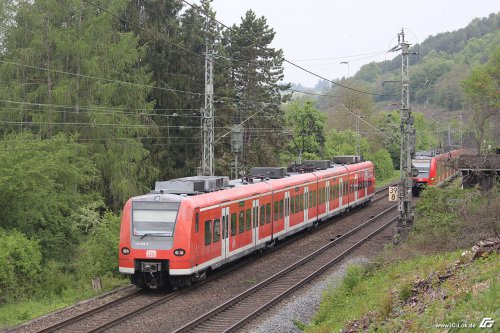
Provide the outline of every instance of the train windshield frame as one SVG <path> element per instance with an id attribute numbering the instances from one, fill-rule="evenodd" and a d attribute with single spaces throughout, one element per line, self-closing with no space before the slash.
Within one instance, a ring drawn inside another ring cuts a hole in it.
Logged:
<path id="1" fill-rule="evenodd" d="M 419 173 L 418 176 L 420 178 L 429 178 L 431 160 L 429 159 L 418 159 L 412 161 L 413 166 L 417 169 Z"/>
<path id="2" fill-rule="evenodd" d="M 133 236 L 142 238 L 150 236 L 159 237 L 173 237 L 176 222 L 180 203 L 162 202 L 134 202 L 132 212 L 132 228 Z"/>

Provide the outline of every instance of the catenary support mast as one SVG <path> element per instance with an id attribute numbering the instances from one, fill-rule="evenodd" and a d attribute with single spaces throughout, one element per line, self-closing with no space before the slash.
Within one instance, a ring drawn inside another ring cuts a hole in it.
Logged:
<path id="1" fill-rule="evenodd" d="M 400 182 L 398 190 L 398 195 L 399 227 L 406 227 L 412 224 L 413 220 L 413 216 L 411 204 L 412 195 L 413 177 L 412 158 L 415 158 L 415 130 L 413 126 L 414 120 L 413 116 L 411 115 L 410 100 L 409 58 L 410 53 L 409 50 L 410 44 L 405 41 L 405 36 L 403 29 L 398 35 L 398 45 L 390 51 L 397 51 L 401 50 L 402 60 L 402 74 L 401 109 L 400 113 L 401 119 L 400 129 L 401 133 L 400 168 Z"/>
<path id="2" fill-rule="evenodd" d="M 202 175 L 213 175 L 214 169 L 214 120 L 213 97 L 213 56 L 208 45 L 208 40 L 207 42 L 205 60 L 205 102 L 203 112 L 202 124 L 203 136 Z"/>

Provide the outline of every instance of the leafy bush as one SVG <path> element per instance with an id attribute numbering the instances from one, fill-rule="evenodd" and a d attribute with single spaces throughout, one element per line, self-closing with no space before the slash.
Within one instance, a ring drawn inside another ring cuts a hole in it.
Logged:
<path id="1" fill-rule="evenodd" d="M 500 230 L 500 203 L 498 191 L 494 190 L 483 194 L 478 189 L 461 189 L 458 182 L 445 188 L 430 187 L 421 193 L 421 200 L 417 203 L 415 221 L 408 240 L 411 245 L 424 250 L 452 250 L 470 246 L 479 239 L 494 235 L 494 230 Z"/>
<path id="2" fill-rule="evenodd" d="M 88 238 L 80 247 L 80 255 L 77 261 L 76 266 L 78 272 L 81 278 L 88 279 L 97 276 L 110 276 L 118 274 L 118 259 L 117 261 L 119 243 L 120 217 L 107 211 L 97 222 L 95 226 L 90 231 Z"/>
<path id="3" fill-rule="evenodd" d="M 370 160 L 374 163 L 375 171 L 375 175 L 378 180 L 384 180 L 389 178 L 393 176 L 394 170 L 393 166 L 393 162 L 389 152 L 385 148 L 381 148 L 374 153 L 367 156 L 366 159 Z"/>
<path id="4" fill-rule="evenodd" d="M 78 144 L 70 136 L 58 135 L 50 139 L 43 140 L 27 133 L 9 136 L 0 143 L 0 158 L 0 203 L 0 226 L 8 230 L 16 229 L 29 237 L 39 241 L 44 259 L 55 259 L 63 262 L 69 260 L 77 242 L 77 235 L 67 220 L 71 212 L 95 199 L 92 189 L 92 184 L 95 180 L 96 170 L 86 152 L 86 148 Z"/>
<path id="5" fill-rule="evenodd" d="M 31 295 L 36 289 L 39 282 L 39 275 L 41 271 L 41 265 L 42 257 L 39 243 L 35 240 L 31 240 L 21 233 L 17 231 L 7 231 L 0 229 L 0 304 L 27 296 Z"/>

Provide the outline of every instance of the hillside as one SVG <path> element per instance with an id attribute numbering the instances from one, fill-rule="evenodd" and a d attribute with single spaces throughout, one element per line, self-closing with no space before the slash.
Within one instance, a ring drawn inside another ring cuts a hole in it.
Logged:
<path id="1" fill-rule="evenodd" d="M 500 226 L 500 208 L 497 189 L 482 194 L 476 189 L 462 190 L 458 183 L 446 189 L 428 188 L 417 205 L 414 225 L 405 243 L 397 247 L 388 246 L 376 260 L 366 266 L 352 266 L 340 284 L 325 293 L 319 310 L 309 325 L 304 325 L 305 332 L 456 332 L 477 332 L 486 317 L 498 321 L 500 305 L 498 296 L 500 263 L 498 254 L 500 243 L 497 231 Z M 484 332 L 498 331 L 498 323 L 485 327 Z M 471 247 L 478 242 L 479 246 Z M 490 241 L 479 242 L 486 239 Z"/>
<path id="2" fill-rule="evenodd" d="M 463 97 L 460 91 L 460 81 L 468 75 L 473 66 L 486 63 L 494 51 L 500 47 L 500 13 L 492 14 L 486 18 L 475 18 L 467 27 L 451 32 L 445 32 L 426 38 L 421 44 L 417 44 L 411 47 L 410 51 L 418 54 L 410 57 L 411 97 L 412 103 L 441 108 L 448 110 L 460 110 L 463 106 Z M 376 86 L 385 81 L 400 80 L 401 74 L 401 55 L 385 62 L 375 62 L 365 65 L 355 74 L 354 79 L 362 81 L 377 91 Z M 400 89 L 398 85 L 390 84 L 384 84 L 381 92 L 385 94 L 397 94 Z M 391 100 L 391 97 L 376 97 L 377 102 Z"/>

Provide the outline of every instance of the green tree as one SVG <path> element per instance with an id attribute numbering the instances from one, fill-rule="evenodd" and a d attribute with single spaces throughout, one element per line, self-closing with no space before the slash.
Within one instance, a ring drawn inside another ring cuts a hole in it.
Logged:
<path id="1" fill-rule="evenodd" d="M 4 56 L 0 68 L 0 99 L 16 102 L 0 104 L 1 113 L 0 120 L 6 125 L 2 127 L 3 134 L 19 130 L 19 124 L 44 138 L 49 138 L 59 133 L 79 133 L 78 140 L 87 144 L 100 173 L 100 181 L 95 184 L 105 196 L 107 203 L 117 211 L 129 196 L 145 191 L 156 174 L 156 169 L 152 167 L 149 153 L 143 146 L 139 138 L 143 136 L 155 135 L 156 126 L 151 118 L 151 104 L 145 101 L 151 89 L 149 85 L 151 77 L 143 60 L 144 48 L 139 47 L 137 37 L 131 32 L 121 32 L 121 22 L 112 16 L 78 0 L 47 0 L 15 2 L 19 5 L 15 17 L 15 23 L 7 27 Z M 99 2 L 101 6 L 118 15 L 123 14 L 129 0 L 106 0 Z"/>
<path id="2" fill-rule="evenodd" d="M 288 143 L 287 155 L 282 155 L 282 159 L 287 160 L 284 162 L 290 162 L 294 160 L 292 157 L 298 155 L 305 159 L 316 159 L 321 158 L 324 154 L 325 137 L 324 132 L 325 123 L 326 119 L 326 115 L 318 110 L 314 107 L 312 101 L 306 101 L 303 105 L 296 102 L 289 103 L 285 108 L 285 113 L 287 124 L 293 129 L 292 140 Z"/>
<path id="3" fill-rule="evenodd" d="M 325 154 L 326 158 L 330 158 L 334 156 L 341 155 L 355 155 L 358 153 L 356 151 L 357 147 L 356 143 L 357 137 L 357 133 L 351 130 L 340 131 L 333 129 L 328 131 L 327 132 L 326 137 L 325 150 L 326 150 Z M 359 139 L 361 155 L 365 155 L 369 150 L 369 144 L 366 138 L 360 137 Z"/>
<path id="4" fill-rule="evenodd" d="M 61 135 L 57 135 L 50 139 L 43 140 L 31 134 L 9 135 L 0 144 L 0 227 L 9 230 L 17 230 L 23 232 L 31 239 L 38 240 L 45 259 L 57 259 L 61 261 L 70 260 L 70 256 L 78 240 L 78 235 L 68 219 L 72 212 L 81 206 L 95 200 L 98 196 L 93 194 L 92 187 L 97 178 L 97 171 L 89 156 L 87 147 L 75 143 L 74 139 Z"/>
<path id="5" fill-rule="evenodd" d="M 476 144 L 477 152 L 481 153 L 482 144 L 487 134 L 488 122 L 499 114 L 500 106 L 498 92 L 500 88 L 500 48 L 497 49 L 489 61 L 486 65 L 474 67 L 468 77 L 462 81 L 462 87 L 464 91 L 466 99 L 466 104 L 470 109 L 471 115 L 470 117 L 475 138 Z"/>
<path id="6" fill-rule="evenodd" d="M 376 152 L 372 154 L 368 154 L 364 159 L 369 160 L 374 163 L 376 179 L 383 180 L 389 178 L 393 175 L 394 168 L 392 159 L 390 153 L 386 149 L 382 148 L 376 151 Z"/>
<path id="7" fill-rule="evenodd" d="M 257 18 L 254 11 L 248 10 L 239 26 L 235 25 L 224 34 L 223 44 L 231 61 L 231 73 L 233 97 L 237 111 L 235 123 L 245 121 L 245 141 L 244 160 L 247 165 L 256 165 L 277 164 L 277 157 L 282 148 L 284 116 L 280 108 L 281 103 L 287 99 L 282 96 L 283 91 L 288 89 L 289 85 L 283 85 L 279 83 L 283 78 L 283 51 L 269 47 L 274 38 L 275 33 L 264 17 Z"/>

